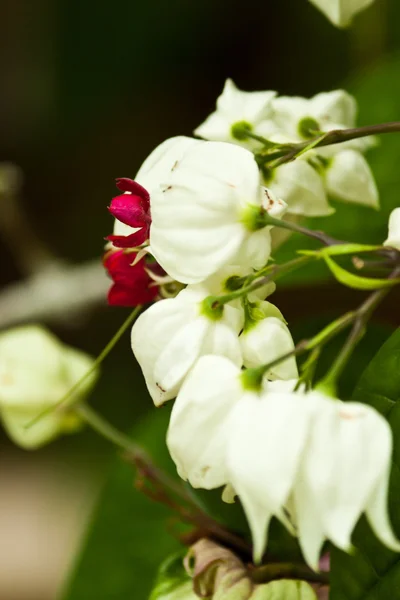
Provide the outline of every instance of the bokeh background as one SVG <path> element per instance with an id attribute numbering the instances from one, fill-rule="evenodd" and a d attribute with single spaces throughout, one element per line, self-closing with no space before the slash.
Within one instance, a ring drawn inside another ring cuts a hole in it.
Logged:
<path id="1" fill-rule="evenodd" d="M 113 226 L 106 208 L 114 192 L 115 177 L 133 177 L 147 154 L 167 137 L 190 133 L 212 110 L 226 78 L 231 76 L 242 89 L 276 89 L 282 94 L 308 95 L 344 86 L 355 94 L 360 104 L 360 124 L 400 119 L 400 8 L 398 0 L 377 0 L 346 32 L 335 29 L 305 0 L 230 0 L 191 2 L 184 0 L 115 0 L 111 3 L 76 0 L 1 0 L 0 11 L 0 161 L 18 166 L 17 179 L 0 188 L 0 326 L 11 325 L 12 310 L 1 314 L 2 298 L 9 287 L 28 280 L 31 256 L 39 249 L 58 260 L 78 264 L 100 259 L 105 237 Z M 34 453 L 18 450 L 2 434 L 0 466 L 0 598 L 6 600 L 55 600 L 68 587 L 73 600 L 110 600 L 145 599 L 156 563 L 171 546 L 159 533 L 163 513 L 150 511 L 132 489 L 133 471 L 116 469 L 113 449 L 87 430 Z M 166 417 L 157 415 L 157 424 L 140 420 L 154 411 L 125 336 L 104 364 L 102 377 L 90 401 L 118 426 L 144 436 L 155 453 L 162 452 Z M 387 217 L 391 208 L 400 204 L 400 137 L 392 136 L 371 152 L 370 158 L 382 195 L 382 213 L 339 206 L 337 215 L 329 222 L 319 219 L 316 225 L 349 239 L 380 243 L 386 236 Z M 349 292 L 332 284 L 327 273 L 316 270 L 306 280 L 299 278 L 280 287 L 274 299 L 286 316 L 297 339 L 313 333 L 331 317 L 358 303 L 363 294 Z M 97 355 L 129 313 L 123 309 L 108 308 L 100 297 L 87 308 L 73 312 L 66 303 L 62 318 L 42 319 L 66 342 Z M 400 324 L 399 299 L 393 294 L 375 317 L 374 324 L 357 353 L 355 364 L 343 383 L 343 393 L 349 394 L 360 372 L 393 327 Z M 11 202 L 19 202 L 17 224 L 8 218 Z M 86 535 L 91 551 L 79 559 L 79 548 L 85 545 Z M 111 553 L 120 568 L 106 570 Z M 299 242 L 295 238 L 282 251 L 282 258 Z M 336 349 L 334 344 L 321 363 L 327 365 Z M 73 563 L 77 563 L 77 579 L 70 575 Z M 29 299 L 29 286 L 19 291 Z M 91 519 L 91 534 L 84 534 Z"/>

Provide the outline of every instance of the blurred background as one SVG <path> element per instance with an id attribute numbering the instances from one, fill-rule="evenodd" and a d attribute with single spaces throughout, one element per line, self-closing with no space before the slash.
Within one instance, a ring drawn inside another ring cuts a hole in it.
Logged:
<path id="1" fill-rule="evenodd" d="M 307 0 L 241 0 L 189 2 L 185 0 L 116 0 L 112 3 L 71 0 L 2 0 L 0 7 L 0 285 L 0 327 L 5 328 L 27 320 L 45 322 L 63 341 L 97 355 L 129 313 L 123 309 L 105 307 L 107 284 L 99 269 L 105 235 L 111 232 L 112 222 L 106 208 L 115 191 L 115 177 L 133 177 L 147 154 L 167 137 L 190 133 L 211 112 L 227 76 L 244 90 L 274 89 L 283 94 L 311 95 L 344 86 L 355 94 L 360 104 L 360 124 L 400 119 L 400 6 L 397 0 L 380 0 L 358 17 L 350 31 L 337 31 Z M 94 507 L 113 464 L 114 450 L 88 430 L 76 436 L 62 439 L 35 453 L 18 450 L 2 434 L 0 466 L 0 600 L 53 600 L 59 597 L 83 539 Z M 349 239 L 380 243 L 386 237 L 387 217 L 392 207 L 399 204 L 400 137 L 387 138 L 369 154 L 382 196 L 382 211 L 378 215 L 372 211 L 340 206 L 329 224 L 319 218 L 317 225 Z M 128 430 L 153 408 L 130 350 L 127 334 L 104 363 L 102 377 L 90 401 L 117 425 Z M 327 273 L 316 272 L 306 281 L 299 278 L 280 287 L 274 300 L 284 313 L 297 339 L 316 331 L 328 319 L 359 303 L 362 294 L 348 292 L 331 284 Z M 349 394 L 360 372 L 393 327 L 400 324 L 398 297 L 392 295 L 376 316 L 375 323 L 358 352 L 355 366 L 344 382 L 344 393 Z M 38 299 L 31 275 L 44 265 L 67 266 L 88 263 L 89 268 L 82 285 L 72 292 L 55 282 L 48 296 Z M 74 599 L 124 599 L 118 592 L 93 593 L 90 586 L 75 592 Z"/>

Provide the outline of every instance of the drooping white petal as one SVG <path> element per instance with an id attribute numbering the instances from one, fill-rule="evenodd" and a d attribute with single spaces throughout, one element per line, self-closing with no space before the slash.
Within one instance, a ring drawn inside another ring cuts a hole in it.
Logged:
<path id="1" fill-rule="evenodd" d="M 369 498 L 365 512 L 369 522 L 375 534 L 382 543 L 391 549 L 396 552 L 400 552 L 400 543 L 394 534 L 390 521 L 388 510 L 388 500 L 390 469 L 390 464 L 388 464 L 387 469 L 383 470 L 382 474 Z"/>
<path id="2" fill-rule="evenodd" d="M 269 182 L 269 186 L 277 196 L 283 198 L 288 205 L 288 212 L 292 214 L 296 214 L 308 216 L 324 216 L 332 214 L 334 210 L 329 204 L 327 198 L 322 179 L 318 172 L 305 160 L 296 160 L 292 162 L 278 167 L 274 173 L 273 179 Z"/>
<path id="3" fill-rule="evenodd" d="M 242 311 L 230 306 L 225 307 L 220 320 L 211 320 L 201 312 L 201 302 L 208 294 L 201 295 L 201 290 L 192 290 L 189 286 L 175 298 L 163 300 L 151 306 L 138 318 L 133 327 L 131 337 L 132 349 L 141 367 L 151 396 L 156 406 L 176 396 L 185 377 L 199 356 L 210 353 L 225 355 L 239 366 L 243 365 L 238 335 L 243 323 Z"/>
<path id="4" fill-rule="evenodd" d="M 226 265 L 232 264 L 242 245 L 248 237 L 254 234 L 248 230 L 243 221 L 243 211 L 250 205 L 261 206 L 262 194 L 259 171 L 252 154 L 246 150 L 230 144 L 214 142 L 205 142 L 190 149 L 177 167 L 163 183 L 159 192 L 152 196 L 152 223 L 150 233 L 150 241 L 153 253 L 160 265 L 175 279 L 184 283 L 196 283 L 205 279 Z"/>
<path id="5" fill-rule="evenodd" d="M 132 350 L 142 370 L 150 394 L 156 406 L 160 405 L 164 402 L 175 397 L 178 390 L 171 389 L 167 392 L 158 386 L 154 376 L 154 365 L 159 355 L 178 331 L 188 323 L 192 322 L 196 316 L 196 306 L 192 303 L 179 302 L 178 298 L 159 301 L 154 304 L 139 316 L 132 328 L 131 339 Z"/>
<path id="6" fill-rule="evenodd" d="M 315 6 L 335 25 L 340 28 L 347 27 L 351 22 L 353 18 L 356 14 L 369 6 L 375 0 L 309 0 Z"/>
<path id="7" fill-rule="evenodd" d="M 283 321 L 275 317 L 268 317 L 255 323 L 242 333 L 240 337 L 244 366 L 248 368 L 254 368 L 269 363 L 290 352 L 294 349 L 294 343 L 288 328 Z M 271 368 L 270 372 L 265 375 L 272 379 L 294 379 L 298 378 L 298 371 L 295 357 L 293 356 Z"/>
<path id="8" fill-rule="evenodd" d="M 248 519 L 253 538 L 254 560 L 259 562 L 265 549 L 269 520 L 275 515 L 288 525 L 283 509 L 293 485 L 307 434 L 308 411 L 304 409 L 301 396 L 293 394 L 276 394 L 267 392 L 260 396 L 254 393 L 247 393 L 237 405 L 231 415 L 229 425 L 229 435 L 227 449 L 227 461 L 229 480 L 240 498 Z"/>
<path id="9" fill-rule="evenodd" d="M 388 424 L 373 408 L 357 403 L 342 403 L 315 392 L 306 397 L 313 404 L 314 415 L 294 492 L 294 497 L 300 544 L 311 566 L 315 566 L 320 545 L 322 533 L 342 550 L 349 550 L 351 546 L 351 535 L 358 520 L 370 505 L 371 500 L 375 509 L 377 486 L 382 486 L 384 473 L 386 477 L 386 484 L 391 452 L 391 434 Z M 388 508 L 381 503 L 377 512 L 377 524 L 385 521 L 384 511 Z M 312 529 L 310 510 L 315 519 L 315 530 Z M 393 534 L 390 539 L 386 534 L 384 538 L 394 540 Z M 386 525 L 390 528 L 386 518 Z"/>
<path id="10" fill-rule="evenodd" d="M 244 394 L 239 381 L 240 369 L 225 357 L 204 356 L 198 361 L 183 385 L 173 407 L 167 437 L 167 445 L 181 477 L 190 482 L 192 486 L 208 489 L 216 488 L 228 483 L 225 460 L 226 438 L 228 433 L 227 422 L 230 412 Z"/>
<path id="11" fill-rule="evenodd" d="M 326 172 L 326 183 L 327 189 L 330 194 L 338 199 L 375 208 L 379 208 L 379 195 L 372 172 L 367 162 L 360 152 L 351 149 L 347 149 L 337 153 L 331 160 Z"/>
<path id="12" fill-rule="evenodd" d="M 356 99 L 344 90 L 340 89 L 329 92 L 323 92 L 316 95 L 310 99 L 310 114 L 316 118 L 321 124 L 323 128 L 332 124 L 339 124 L 343 127 L 350 128 L 356 126 L 357 108 Z M 335 128 L 331 126 L 330 129 Z"/>
<path id="13" fill-rule="evenodd" d="M 392 247 L 400 251 L 400 207 L 394 209 L 391 213 L 389 220 L 389 226 L 388 237 L 384 243 L 385 247 L 386 246 Z"/>

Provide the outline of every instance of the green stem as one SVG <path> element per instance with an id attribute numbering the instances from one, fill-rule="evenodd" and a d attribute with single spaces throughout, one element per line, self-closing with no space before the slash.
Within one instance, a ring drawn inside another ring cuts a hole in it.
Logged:
<path id="1" fill-rule="evenodd" d="M 73 395 L 89 378 L 93 374 L 115 346 L 125 332 L 137 317 L 142 307 L 138 305 L 132 312 L 95 360 L 90 368 L 68 391 L 56 404 L 50 406 L 41 412 L 25 426 L 27 429 L 34 425 L 45 416 L 58 409 L 62 408 Z"/>
<path id="2" fill-rule="evenodd" d="M 321 231 L 315 231 L 300 225 L 296 224 L 296 223 L 275 218 L 267 214 L 265 217 L 265 224 L 289 230 L 293 232 L 299 233 L 311 238 L 316 239 L 324 244 L 324 245 L 329 246 L 341 244 L 346 243 L 328 235 Z"/>
<path id="3" fill-rule="evenodd" d="M 288 152 L 286 149 L 264 155 L 265 163 L 273 162 L 274 168 L 291 161 L 297 157 L 301 152 L 307 149 L 310 145 L 314 148 L 340 143 L 351 140 L 374 135 L 400 132 L 400 121 L 369 126 L 329 131 L 322 138 L 319 134 L 314 139 L 291 145 L 291 148 Z"/>
<path id="4" fill-rule="evenodd" d="M 319 583 L 328 585 L 330 580 L 329 573 L 317 573 L 313 571 L 305 565 L 289 563 L 271 563 L 254 568 L 250 571 L 250 575 L 253 581 L 260 584 L 269 582 L 280 579 L 297 579 L 313 583 Z"/>
<path id="5" fill-rule="evenodd" d="M 314 255 L 307 255 L 292 260 L 280 265 L 271 265 L 269 269 L 271 273 L 246 286 L 222 296 L 209 297 L 206 299 L 209 306 L 216 310 L 223 305 L 248 294 L 273 281 L 275 281 L 285 275 L 307 264 L 317 257 Z M 254 276 L 259 277 L 259 273 Z"/>
<path id="6" fill-rule="evenodd" d="M 337 381 L 347 364 L 354 350 L 365 334 L 367 324 L 373 313 L 378 306 L 388 294 L 391 288 L 384 288 L 373 292 L 359 308 L 356 312 L 356 317 L 353 326 L 347 339 L 340 352 L 336 358 L 328 372 L 319 384 L 319 387 L 335 390 Z M 389 279 L 394 279 L 400 275 L 400 265 L 390 274 Z"/>

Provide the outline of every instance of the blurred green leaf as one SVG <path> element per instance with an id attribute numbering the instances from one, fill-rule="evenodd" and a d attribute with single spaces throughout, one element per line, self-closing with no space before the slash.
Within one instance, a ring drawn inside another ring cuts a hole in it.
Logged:
<path id="1" fill-rule="evenodd" d="M 331 600 L 386 600 L 398 598 L 400 587 L 400 555 L 389 550 L 378 541 L 371 531 L 364 517 L 356 529 L 353 540 L 356 551 L 352 556 L 336 549 L 332 550 L 332 577 Z M 353 394 L 353 400 L 362 402 L 372 406 L 387 418 L 392 429 L 394 438 L 393 465 L 390 486 L 389 506 L 394 529 L 400 536 L 400 515 L 398 509 L 398 500 L 400 496 L 400 329 L 398 329 L 382 347 L 364 372 Z"/>
<path id="2" fill-rule="evenodd" d="M 134 472 L 132 466 L 118 457 L 110 478 L 100 498 L 81 557 L 79 559 L 65 595 L 65 600 L 87 600 L 91 598 L 98 600 L 115 600 L 124 599 L 146 600 L 152 587 L 159 564 L 171 553 L 183 548 L 167 529 L 167 520 L 171 515 L 170 511 L 163 506 L 152 501 L 133 488 Z M 134 437 L 148 449 L 156 463 L 171 473 L 175 473 L 175 468 L 169 457 L 165 444 L 165 435 L 168 423 L 170 410 L 166 408 L 155 410 L 135 428 Z"/>

